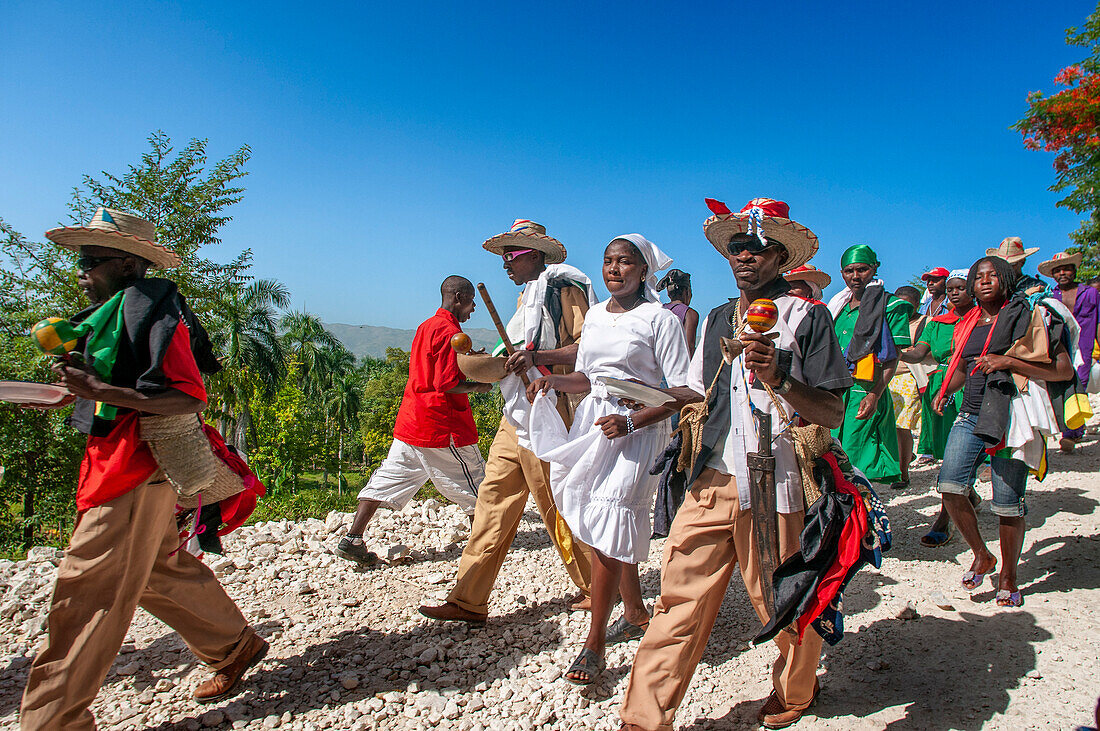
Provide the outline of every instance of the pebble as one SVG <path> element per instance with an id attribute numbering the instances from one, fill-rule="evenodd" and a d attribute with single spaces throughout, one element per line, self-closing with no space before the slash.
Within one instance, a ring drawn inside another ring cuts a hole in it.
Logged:
<path id="1" fill-rule="evenodd" d="M 101 728 L 268 729 L 311 731 L 385 729 L 479 731 L 589 729 L 614 731 L 637 642 L 608 648 L 608 671 L 597 685 L 580 690 L 561 679 L 588 632 L 588 614 L 567 612 L 565 599 L 575 594 L 533 506 L 529 505 L 494 591 L 489 622 L 483 626 L 430 622 L 415 609 L 453 587 L 459 552 L 448 544 L 468 535 L 466 516 L 453 505 L 414 503 L 402 512 L 379 511 L 363 537 L 373 551 L 395 563 L 366 569 L 330 554 L 352 517 L 342 512 L 295 524 L 280 520 L 245 527 L 225 538 L 226 556 L 207 559 L 221 571 L 226 588 L 272 647 L 267 659 L 243 678 L 242 692 L 213 708 L 197 707 L 189 692 L 210 674 L 174 634 L 142 610 L 136 614 L 115 670 L 92 707 Z M 878 688 L 908 682 L 933 641 L 949 642 L 961 667 L 947 680 L 960 684 L 964 671 L 976 677 L 993 654 L 981 646 L 979 632 L 1005 626 L 1027 636 L 1006 649 L 1017 664 L 1041 666 L 1007 689 L 1008 708 L 975 705 L 974 722 L 934 710 L 931 726 L 1074 727 L 1076 710 L 1095 703 L 1073 681 L 1100 671 L 1095 638 L 1080 634 L 1076 609 L 1091 598 L 1080 579 L 1065 578 L 1072 591 L 1035 593 L 1029 612 L 998 612 L 990 603 L 969 605 L 965 613 L 919 615 L 918 606 L 948 609 L 955 599 L 934 588 L 956 578 L 958 566 L 905 543 L 907 533 L 896 529 L 895 546 L 879 571 L 861 571 L 846 591 L 845 640 L 825 653 L 821 672 L 832 688 L 854 687 L 871 673 Z M 704 729 L 746 726 L 746 718 L 729 714 L 743 699 L 767 697 L 775 645 L 749 645 L 759 626 L 736 573 L 679 716 L 684 725 Z M 19 689 L 39 641 L 59 554 L 52 550 L 32 551 L 30 561 L 0 561 L 0 658 L 0 709 L 0 731 L 15 730 Z M 904 715 L 904 701 L 937 708 L 919 684 L 886 700 L 899 704 L 884 712 L 865 704 L 867 719 L 855 719 L 835 705 L 826 720 L 805 718 L 807 728 L 885 727 Z M 1029 534 L 1024 553 L 1036 571 L 1067 572 L 1096 546 L 1092 539 L 1030 558 L 1027 547 L 1053 536 L 1061 521 L 1050 519 Z M 639 567 L 649 604 L 658 590 L 663 541 L 654 541 L 649 560 Z M 1081 535 L 1097 533 L 1095 513 L 1081 514 Z M 1034 701 L 1049 694 L 1054 700 L 1039 717 Z M 1051 565 L 1049 557 L 1063 554 L 1067 561 Z"/>

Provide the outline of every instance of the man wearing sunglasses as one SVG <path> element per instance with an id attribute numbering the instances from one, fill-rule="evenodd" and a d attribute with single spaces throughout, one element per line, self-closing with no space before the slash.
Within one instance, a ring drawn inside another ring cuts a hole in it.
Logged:
<path id="1" fill-rule="evenodd" d="M 706 398 L 707 408 L 692 465 L 685 473 L 687 491 L 670 529 L 661 570 L 661 595 L 635 658 L 620 714 L 623 731 L 665 731 L 673 728 L 676 713 L 704 651 L 737 563 L 751 602 L 763 625 L 771 619 L 763 585 L 772 579 L 754 546 L 757 520 L 766 519 L 752 499 L 747 456 L 759 443 L 753 412 L 770 413 L 776 497 L 776 536 L 781 562 L 798 553 L 807 507 L 794 441 L 783 420 L 796 413 L 807 423 L 832 427 L 841 423 L 841 393 L 852 384 L 825 307 L 792 294 L 781 272 L 806 264 L 818 250 L 817 236 L 790 218 L 786 202 L 756 197 L 736 214 L 718 200 L 706 200 L 714 215 L 704 223 L 705 236 L 730 265 L 736 297 L 712 310 L 703 323 L 702 340 L 689 365 L 687 389 L 670 389 L 679 406 Z M 774 638 L 780 654 L 773 664 L 773 691 L 756 715 L 765 728 L 784 728 L 797 722 L 819 693 L 815 675 L 822 645 L 822 636 L 810 629 L 801 641 L 782 631 Z M 778 319 L 766 336 L 745 328 L 748 306 L 760 297 L 774 301 Z M 736 353 L 721 343 L 729 338 L 739 340 Z"/>
<path id="2" fill-rule="evenodd" d="M 220 370 L 206 333 L 171 280 L 145 277 L 148 268 L 167 269 L 181 263 L 177 255 L 157 243 L 153 223 L 112 209 L 99 208 L 88 225 L 53 229 L 45 235 L 60 246 L 78 251 L 78 282 L 92 305 L 72 318 L 95 327 L 79 342 L 83 359 L 59 360 L 52 369 L 77 400 L 69 423 L 88 437 L 76 492 L 77 523 L 58 571 L 49 614 L 47 638 L 30 669 L 19 718 L 23 729 L 94 728 L 95 722 L 89 709 L 122 643 L 138 605 L 176 630 L 199 659 L 216 671 L 192 693 L 197 702 L 212 702 L 232 694 L 245 671 L 265 656 L 268 646 L 251 627 L 206 565 L 180 547 L 175 515 L 177 494 L 141 434 L 140 415 L 196 415 L 205 408 L 207 396 L 201 376 Z"/>
<path id="3" fill-rule="evenodd" d="M 471 536 L 461 558 L 456 585 L 442 606 L 420 606 L 420 613 L 434 619 L 480 623 L 486 621 L 490 595 L 503 562 L 515 536 L 529 495 L 535 499 L 538 510 L 574 584 L 582 591 L 573 608 L 587 608 L 590 571 L 588 547 L 574 541 L 553 500 L 549 480 L 549 464 L 536 458 L 526 432 L 530 404 L 518 373 L 527 373 L 531 381 L 548 373 L 567 373 L 573 370 L 582 325 L 589 307 L 596 302 L 590 279 L 574 267 L 564 264 L 566 249 L 559 241 L 546 235 L 545 227 L 527 219 L 516 219 L 510 231 L 490 238 L 482 247 L 500 256 L 507 276 L 522 289 L 517 310 L 505 328 L 516 351 L 507 361 L 508 375 L 499 383 L 505 400 L 504 412 L 486 462 L 485 477 L 478 490 Z M 573 402 L 560 397 L 557 407 L 567 427 L 571 424 Z M 505 351 L 502 342 L 495 353 Z"/>

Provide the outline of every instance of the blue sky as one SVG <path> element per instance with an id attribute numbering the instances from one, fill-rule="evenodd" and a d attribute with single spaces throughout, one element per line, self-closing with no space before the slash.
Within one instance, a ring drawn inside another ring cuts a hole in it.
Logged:
<path id="1" fill-rule="evenodd" d="M 69 193 L 85 173 L 118 172 L 139 159 L 150 131 L 162 128 L 181 145 L 190 137 L 208 137 L 213 160 L 246 143 L 253 148 L 246 194 L 213 257 L 222 259 L 251 246 L 258 276 L 279 278 L 291 288 L 295 303 L 333 322 L 413 327 L 438 306 L 438 282 L 452 272 L 486 283 L 506 310 L 516 290 L 480 243 L 521 217 L 539 220 L 569 248 L 569 261 L 598 281 L 603 246 L 617 234 L 638 231 L 655 241 L 693 275 L 696 308 L 704 313 L 734 292 L 729 270 L 702 236 L 706 196 L 724 199 L 735 210 L 755 195 L 785 199 L 794 218 L 818 233 L 822 248 L 813 263 L 836 276 L 840 254 L 850 243 L 868 243 L 879 252 L 887 285 L 897 286 L 929 266 L 963 267 L 1010 234 L 1049 254 L 1066 246 L 1078 217 L 1056 206 L 1050 155 L 1025 151 L 1010 125 L 1023 114 L 1028 91 L 1052 88 L 1052 76 L 1082 53 L 1064 45 L 1064 29 L 1081 24 L 1093 7 L 1087 3 L 788 3 L 784 4 L 560 3 L 79 3 L 38 1 L 5 3 L 0 24 L 0 217 L 32 237 L 66 218 Z M 490 326 L 481 307 L 470 324 Z"/>

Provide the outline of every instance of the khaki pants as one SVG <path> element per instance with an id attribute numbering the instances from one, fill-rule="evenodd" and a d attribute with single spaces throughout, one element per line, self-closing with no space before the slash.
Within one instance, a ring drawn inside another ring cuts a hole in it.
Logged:
<path id="1" fill-rule="evenodd" d="M 231 663 L 254 633 L 208 567 L 192 555 L 178 549 L 179 539 L 174 516 L 176 492 L 159 474 L 127 494 L 81 513 L 59 569 L 49 614 L 47 637 L 31 667 L 20 711 L 21 729 L 95 729 L 95 721 L 89 709 L 117 653 L 139 605 L 177 631 L 199 659 L 217 669 Z"/>
<path id="2" fill-rule="evenodd" d="M 502 418 L 500 426 L 491 446 L 485 470 L 485 478 L 479 489 L 470 539 L 462 554 L 456 585 L 448 597 L 449 601 L 471 612 L 487 613 L 489 598 L 505 557 L 515 537 L 529 494 L 533 496 L 539 512 L 560 555 L 561 551 L 558 535 L 558 514 L 550 489 L 549 464 L 541 461 L 530 451 L 519 447 L 514 427 Z M 572 548 L 573 556 L 566 569 L 574 583 L 587 594 L 591 577 L 589 548 L 574 540 Z"/>
<path id="3" fill-rule="evenodd" d="M 661 595 L 655 606 L 655 613 L 637 651 L 620 716 L 624 722 L 635 724 L 648 731 L 672 729 L 675 712 L 684 697 L 695 668 L 701 658 L 731 578 L 734 563 L 738 563 L 750 600 L 762 623 L 767 619 L 756 552 L 751 511 L 741 511 L 735 478 L 708 468 L 702 472 L 677 514 L 667 540 L 663 562 Z M 801 645 L 785 630 L 775 638 L 780 654 L 773 667 L 773 685 L 778 698 L 788 710 L 806 708 L 811 703 L 823 639 L 811 629 L 806 632 Z M 799 539 L 805 514 L 779 514 L 779 549 L 783 561 L 799 549 Z"/>

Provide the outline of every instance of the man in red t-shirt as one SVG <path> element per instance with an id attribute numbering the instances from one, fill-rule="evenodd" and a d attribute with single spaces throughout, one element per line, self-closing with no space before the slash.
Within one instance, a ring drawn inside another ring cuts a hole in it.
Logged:
<path id="1" fill-rule="evenodd" d="M 461 276 L 448 276 L 441 285 L 442 302 L 435 314 L 418 327 L 411 346 L 409 365 L 409 377 L 395 424 L 393 441 L 388 455 L 359 494 L 358 508 L 348 534 L 339 543 L 335 551 L 337 555 L 364 565 L 376 564 L 377 556 L 364 548 L 362 533 L 380 505 L 399 511 L 429 479 L 440 493 L 472 515 L 477 501 L 477 489 L 484 477 L 484 461 L 478 448 L 478 436 L 467 394 L 471 392 L 488 392 L 493 385 L 468 381 L 458 368 L 456 354 L 450 343 L 452 337 L 462 331 L 458 323 L 467 321 L 475 308 L 473 284 Z"/>
<path id="2" fill-rule="evenodd" d="M 77 398 L 70 424 L 89 436 L 76 490 L 77 522 L 59 569 L 49 612 L 47 637 L 30 669 L 20 711 L 22 729 L 87 729 L 96 726 L 89 708 L 119 650 L 138 605 L 176 630 L 196 655 L 217 672 L 194 691 L 195 700 L 208 703 L 231 695 L 246 670 L 264 657 L 269 645 L 255 633 L 208 567 L 181 547 L 175 518 L 177 494 L 140 434 L 140 414 L 197 415 L 207 404 L 200 366 L 208 373 L 219 368 L 204 331 L 170 280 L 144 277 L 148 267 L 168 268 L 179 264 L 178 256 L 156 243 L 154 224 L 115 210 L 100 208 L 86 226 L 53 229 L 46 234 L 52 241 L 80 253 L 78 282 L 93 305 L 73 319 L 95 323 L 95 329 L 80 341 L 82 360 L 72 357 L 53 366 L 60 382 Z"/>

